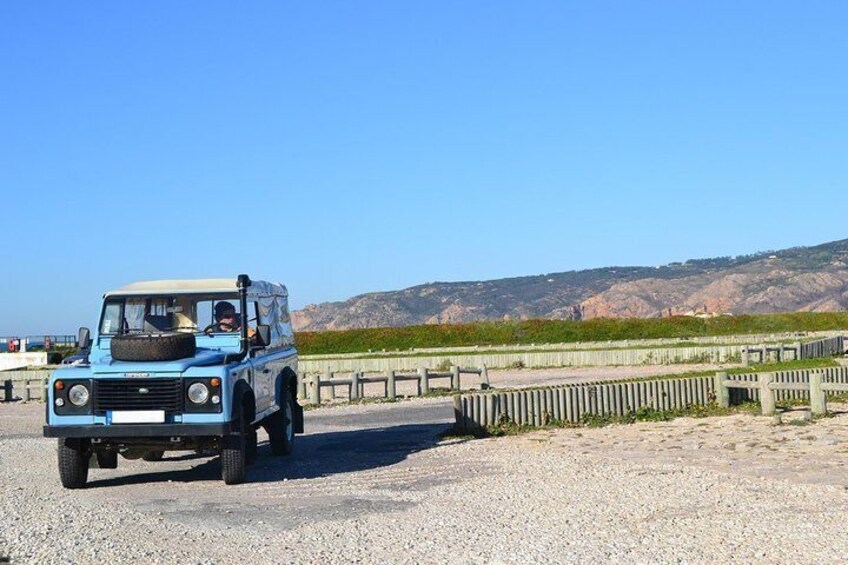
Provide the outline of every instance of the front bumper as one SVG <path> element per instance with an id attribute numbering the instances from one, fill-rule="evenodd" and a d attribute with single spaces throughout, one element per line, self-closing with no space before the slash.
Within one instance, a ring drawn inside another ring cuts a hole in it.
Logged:
<path id="1" fill-rule="evenodd" d="M 44 425 L 43 430 L 44 437 L 53 438 L 148 438 L 201 437 L 224 436 L 234 433 L 233 427 L 229 421 L 222 423 L 194 424 L 131 424 L 105 425 L 100 424 L 88 425 L 70 425 L 56 426 Z"/>

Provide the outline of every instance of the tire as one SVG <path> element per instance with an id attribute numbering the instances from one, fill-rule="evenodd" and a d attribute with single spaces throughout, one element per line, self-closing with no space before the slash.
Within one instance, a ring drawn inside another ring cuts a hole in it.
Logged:
<path id="1" fill-rule="evenodd" d="M 161 461 L 165 452 L 161 450 L 155 450 L 153 451 L 149 451 L 142 456 L 143 461 L 154 462 Z"/>
<path id="2" fill-rule="evenodd" d="M 222 437 L 221 458 L 222 478 L 227 485 L 239 484 L 245 481 L 247 464 L 255 458 L 257 447 L 256 430 L 248 423 L 244 408 L 240 412 L 239 433 Z"/>
<path id="3" fill-rule="evenodd" d="M 91 454 L 89 449 L 87 440 L 76 441 L 65 438 L 59 438 L 58 443 L 58 465 L 61 484 L 66 488 L 71 489 L 76 489 L 83 488 L 87 482 L 89 467 L 89 461 Z"/>
<path id="4" fill-rule="evenodd" d="M 285 456 L 289 455 L 293 452 L 295 435 L 294 430 L 294 397 L 286 390 L 283 405 L 280 410 L 269 418 L 265 428 L 269 436 L 269 441 L 271 448 L 272 454 L 276 456 Z"/>
<path id="5" fill-rule="evenodd" d="M 116 469 L 118 465 L 118 455 L 117 451 L 111 450 L 105 451 L 97 451 L 95 454 L 98 468 L 103 469 Z"/>
<path id="6" fill-rule="evenodd" d="M 196 352 L 196 341 L 193 333 L 167 332 L 166 333 L 117 335 L 111 339 L 111 355 L 114 360 L 127 361 L 167 361 L 193 357 Z"/>
<path id="7" fill-rule="evenodd" d="M 223 481 L 229 485 L 239 484 L 244 481 L 246 474 L 246 443 L 244 434 L 238 434 L 223 437 L 220 457 Z"/>

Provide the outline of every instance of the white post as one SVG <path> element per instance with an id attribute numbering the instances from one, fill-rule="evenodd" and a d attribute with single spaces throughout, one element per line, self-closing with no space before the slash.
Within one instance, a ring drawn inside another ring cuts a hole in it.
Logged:
<path id="1" fill-rule="evenodd" d="M 419 379 L 419 388 L 421 395 L 427 395 L 430 391 L 428 373 L 428 369 L 425 367 L 421 367 L 418 369 Z"/>

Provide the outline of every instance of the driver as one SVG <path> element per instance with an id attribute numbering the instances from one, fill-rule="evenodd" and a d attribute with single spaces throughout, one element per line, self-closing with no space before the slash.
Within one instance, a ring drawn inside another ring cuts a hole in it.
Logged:
<path id="1" fill-rule="evenodd" d="M 240 330 L 240 321 L 239 317 L 236 313 L 235 308 L 230 302 L 223 301 L 217 303 L 215 307 L 215 316 L 216 324 L 212 325 L 212 332 L 226 332 L 224 333 L 236 332 Z"/>
<path id="2" fill-rule="evenodd" d="M 215 306 L 215 317 L 216 323 L 212 324 L 205 329 L 205 333 L 230 333 L 239 332 L 241 328 L 239 315 L 236 312 L 234 305 L 226 301 L 220 301 Z M 248 326 L 248 337 L 255 342 L 255 330 Z"/>

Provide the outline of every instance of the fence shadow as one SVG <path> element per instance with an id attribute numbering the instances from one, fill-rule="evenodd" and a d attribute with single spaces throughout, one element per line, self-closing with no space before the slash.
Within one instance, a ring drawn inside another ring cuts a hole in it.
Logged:
<path id="1" fill-rule="evenodd" d="M 296 437 L 294 454 L 284 457 L 273 457 L 267 442 L 260 442 L 257 460 L 248 468 L 247 483 L 263 483 L 287 480 L 317 478 L 384 467 L 399 463 L 412 454 L 434 447 L 443 433 L 450 428 L 451 424 L 411 424 L 335 432 L 317 433 Z M 121 476 L 99 479 L 100 470 L 91 470 L 89 477 L 89 488 L 110 487 L 146 483 L 220 480 L 221 471 L 218 457 L 176 453 L 155 464 L 156 470 L 134 468 L 133 462 L 119 458 L 119 469 Z M 174 469 L 173 464 L 202 460 L 195 467 Z"/>

